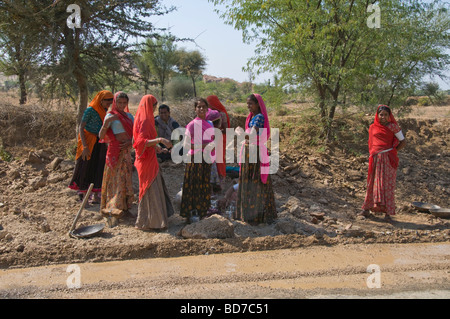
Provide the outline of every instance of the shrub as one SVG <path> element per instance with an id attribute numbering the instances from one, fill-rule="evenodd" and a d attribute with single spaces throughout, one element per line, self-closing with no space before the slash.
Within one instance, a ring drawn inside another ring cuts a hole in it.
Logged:
<path id="1" fill-rule="evenodd" d="M 420 97 L 418 100 L 418 105 L 421 106 L 430 106 L 431 104 L 431 99 L 430 101 L 429 97 Z"/>

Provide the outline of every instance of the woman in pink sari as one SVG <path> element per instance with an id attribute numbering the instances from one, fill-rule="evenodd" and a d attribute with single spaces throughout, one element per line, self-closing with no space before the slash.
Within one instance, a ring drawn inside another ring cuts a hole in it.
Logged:
<path id="1" fill-rule="evenodd" d="M 405 139 L 400 128 L 395 119 L 389 107 L 384 105 L 380 105 L 377 110 L 374 122 L 369 129 L 369 165 L 367 183 L 367 191 L 365 200 L 359 215 L 366 217 L 370 216 L 369 211 L 385 214 L 385 220 L 390 221 L 392 215 L 395 215 L 395 190 L 397 169 L 399 161 L 397 151 L 401 150 L 405 145 Z"/>
<path id="2" fill-rule="evenodd" d="M 124 92 L 119 92 L 114 95 L 112 110 L 106 115 L 104 123 L 99 133 L 100 143 L 108 143 L 108 148 L 106 158 L 106 163 L 103 175 L 102 192 L 101 196 L 100 211 L 105 217 L 112 217 L 111 226 L 117 225 L 118 221 L 131 207 L 134 200 L 134 194 L 132 184 L 132 170 L 133 164 L 131 156 L 131 144 L 133 133 L 133 116 L 129 113 L 128 106 L 129 98 Z"/>
<path id="3" fill-rule="evenodd" d="M 207 145 L 213 141 L 213 134 L 208 134 L 207 130 L 213 131 L 213 126 L 207 122 L 206 117 L 208 110 L 208 102 L 202 98 L 195 101 L 195 106 L 196 118 L 186 126 L 186 142 L 190 145 L 188 155 L 191 159 L 190 163 L 186 163 L 180 212 L 181 216 L 186 218 L 189 223 L 190 217 L 196 215 L 200 218 L 205 217 L 210 206 L 211 190 L 210 178 L 211 174 L 211 164 L 204 160 L 204 150 Z M 196 157 L 201 159 L 196 163 Z M 213 158 L 215 154 L 211 154 Z"/>
<path id="4" fill-rule="evenodd" d="M 245 150 L 245 157 L 241 159 L 241 163 L 237 204 L 237 209 L 235 213 L 235 219 L 240 219 L 251 224 L 270 223 L 276 219 L 277 215 L 271 179 L 269 173 L 269 157 L 267 148 L 264 144 L 270 136 L 270 125 L 268 116 L 264 101 L 259 94 L 252 94 L 247 99 L 247 103 L 250 113 L 247 118 L 245 126 L 246 133 L 249 134 L 256 131 L 257 135 L 256 148 L 251 139 L 246 140 L 241 153 Z M 256 152 L 256 163 L 250 163 L 250 152 Z"/>

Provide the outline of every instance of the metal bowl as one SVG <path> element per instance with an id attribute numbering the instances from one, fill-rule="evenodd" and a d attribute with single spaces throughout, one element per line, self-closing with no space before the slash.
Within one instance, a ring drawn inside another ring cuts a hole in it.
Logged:
<path id="1" fill-rule="evenodd" d="M 430 209 L 430 213 L 436 217 L 445 218 L 450 218 L 450 209 L 446 208 L 443 208 L 439 209 Z"/>
<path id="2" fill-rule="evenodd" d="M 93 236 L 101 232 L 102 232 L 105 227 L 105 224 L 99 224 L 95 225 L 78 228 L 71 232 L 71 236 L 78 238 L 85 238 Z"/>
<path id="3" fill-rule="evenodd" d="M 430 212 L 431 209 L 440 209 L 441 207 L 436 205 L 422 202 L 413 202 L 412 205 L 418 210 L 424 212 Z"/>

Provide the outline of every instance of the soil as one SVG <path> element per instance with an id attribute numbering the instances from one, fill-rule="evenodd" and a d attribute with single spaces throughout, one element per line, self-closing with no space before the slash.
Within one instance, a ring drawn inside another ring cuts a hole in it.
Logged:
<path id="1" fill-rule="evenodd" d="M 373 215 L 368 218 L 356 217 L 364 200 L 367 171 L 367 129 L 373 118 L 373 114 L 350 116 L 344 114 L 336 119 L 340 139 L 324 148 L 315 145 L 309 140 L 294 140 L 299 136 L 307 137 L 308 129 L 295 125 L 299 120 L 294 116 L 274 117 L 272 127 L 280 124 L 281 140 L 280 170 L 272 177 L 279 219 L 275 223 L 252 226 L 240 221 L 234 221 L 234 238 L 187 239 L 180 235 L 185 223 L 178 213 L 171 217 L 168 230 L 164 232 L 145 232 L 134 229 L 137 202 L 128 215 L 114 228 L 106 227 L 99 235 L 85 239 L 75 239 L 67 235 L 81 204 L 75 193 L 68 188 L 74 165 L 67 151 L 69 145 L 74 145 L 74 140 L 62 138 L 50 145 L 41 142 L 43 137 L 28 136 L 28 142 L 17 141 L 10 135 L 3 135 L 1 148 L 13 156 L 13 161 L 0 160 L 0 268 L 19 268 L 74 263 L 115 261 L 161 257 L 161 258 L 212 254 L 253 252 L 259 251 L 360 244 L 448 243 L 450 239 L 450 220 L 436 217 L 428 212 L 420 212 L 410 204 L 416 201 L 429 203 L 450 208 L 450 131 L 449 106 L 441 106 L 437 115 L 408 117 L 397 119 L 408 140 L 407 147 L 399 154 L 400 164 L 398 171 L 396 196 L 397 212 L 392 222 L 385 222 L 382 216 Z M 184 165 L 165 162 L 160 166 L 170 194 L 174 200 L 183 183 Z M 82 212 L 76 228 L 105 222 L 98 212 L 99 205 L 91 205 Z M 15 121 L 14 128 L 7 126 L 3 132 L 20 131 L 20 121 Z M 134 171 L 134 186 L 137 199 L 138 189 L 137 176 Z M 241 123 L 243 118 L 234 113 L 234 123 Z M 233 184 L 234 179 L 227 176 L 227 187 Z M 3 117 L 2 127 L 9 122 Z"/>

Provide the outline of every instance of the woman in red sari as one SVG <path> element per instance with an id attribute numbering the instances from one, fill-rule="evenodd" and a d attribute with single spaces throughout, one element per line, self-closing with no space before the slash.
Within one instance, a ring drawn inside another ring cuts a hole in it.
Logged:
<path id="1" fill-rule="evenodd" d="M 207 97 L 207 101 L 210 108 L 219 112 L 221 116 L 221 126 L 218 128 L 222 131 L 223 145 L 223 156 L 221 160 L 217 160 L 216 164 L 217 166 L 218 173 L 221 178 L 222 184 L 226 176 L 226 129 L 231 127 L 230 124 L 230 120 L 226 109 L 215 94 Z"/>
<path id="2" fill-rule="evenodd" d="M 174 211 L 164 179 L 160 171 L 156 155 L 160 148 L 158 144 L 162 143 L 168 148 L 172 148 L 172 143 L 165 138 L 157 137 L 157 133 L 155 125 L 154 112 L 158 103 L 155 97 L 151 95 L 146 95 L 141 100 L 136 115 L 133 129 L 134 147 L 136 151 L 136 155 L 135 166 L 137 170 L 139 178 L 139 199 L 138 214 L 135 227 L 141 230 L 163 230 L 168 228 L 168 219 L 174 212 Z"/>
<path id="3" fill-rule="evenodd" d="M 385 213 L 385 221 L 390 221 L 392 215 L 395 215 L 395 193 L 396 177 L 399 160 L 396 152 L 404 148 L 406 142 L 401 130 L 388 106 L 380 105 L 375 116 L 374 122 L 369 129 L 369 165 L 367 183 L 367 191 L 365 200 L 359 215 L 366 217 L 370 216 L 370 211 L 378 213 Z"/>
<path id="4" fill-rule="evenodd" d="M 103 126 L 99 133 L 100 142 L 107 143 L 108 147 L 106 158 L 106 164 L 104 169 L 101 200 L 100 207 L 100 212 L 106 217 L 112 216 L 111 226 L 117 225 L 118 221 L 131 207 L 134 200 L 134 194 L 132 184 L 132 172 L 133 164 L 131 156 L 131 150 L 133 134 L 133 116 L 129 113 L 128 106 L 129 99 L 127 95 L 121 91 L 115 94 L 112 106 L 112 110 L 106 115 Z"/>

